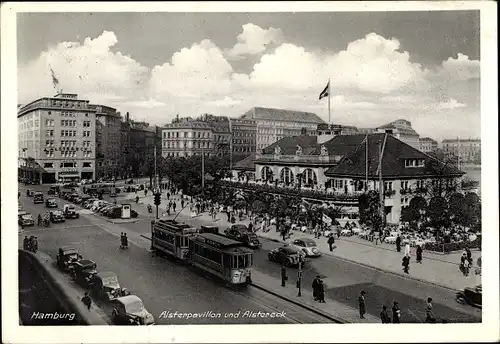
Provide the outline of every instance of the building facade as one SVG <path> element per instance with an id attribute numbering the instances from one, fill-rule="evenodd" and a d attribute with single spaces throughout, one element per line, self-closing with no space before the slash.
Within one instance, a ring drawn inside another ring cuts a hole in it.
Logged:
<path id="1" fill-rule="evenodd" d="M 438 143 L 437 141 L 432 139 L 433 138 L 423 137 L 425 138 L 420 138 L 420 149 L 421 151 L 426 153 L 434 151 L 438 149 Z"/>
<path id="2" fill-rule="evenodd" d="M 409 204 L 413 197 L 422 196 L 428 200 L 430 193 L 428 187 L 438 182 L 448 189 L 457 188 L 464 173 L 453 166 L 444 163 L 397 139 L 392 135 L 385 133 L 349 135 L 340 135 L 323 142 L 312 136 L 300 136 L 285 138 L 271 145 L 255 156 L 254 162 L 254 177 L 257 182 L 274 184 L 278 187 L 306 188 L 328 195 L 329 204 L 343 207 L 346 212 L 354 214 L 359 213 L 358 197 L 367 190 L 383 190 L 386 221 L 393 224 L 399 223 L 402 209 Z M 243 178 L 243 172 L 247 173 L 251 167 L 251 161 L 237 165 L 233 173 L 233 178 Z M 382 178 L 383 185 L 378 181 Z"/>
<path id="3" fill-rule="evenodd" d="M 472 163 L 479 160 L 480 162 L 481 148 L 481 139 L 456 139 L 447 139 L 443 140 L 441 144 L 443 152 L 447 157 L 458 156 L 461 163 Z"/>
<path id="4" fill-rule="evenodd" d="M 61 93 L 51 98 L 42 98 L 34 101 L 18 109 L 18 137 L 19 157 L 28 159 L 37 165 L 40 169 L 33 175 L 34 179 L 43 183 L 50 183 L 76 181 L 83 179 L 93 179 L 95 175 L 96 135 L 96 109 L 91 107 L 88 100 L 80 100 L 76 94 L 67 94 Z"/>
<path id="5" fill-rule="evenodd" d="M 249 119 L 233 118 L 229 118 L 230 129 L 232 140 L 231 138 L 232 163 L 236 163 L 256 153 L 257 128 L 255 120 Z"/>
<path id="6" fill-rule="evenodd" d="M 420 149 L 420 137 L 418 133 L 411 127 L 411 122 L 403 119 L 399 119 L 388 124 L 376 128 L 375 132 L 380 133 L 386 133 L 390 134 L 400 140 L 417 149 Z"/>
<path id="7" fill-rule="evenodd" d="M 101 105 L 89 105 L 96 110 L 96 178 L 115 178 L 120 175 L 121 163 L 121 156 L 123 152 L 121 145 L 121 135 L 122 119 L 120 113 L 113 108 Z"/>
<path id="8" fill-rule="evenodd" d="M 258 107 L 254 107 L 240 117 L 242 119 L 253 119 L 256 123 L 256 151 L 260 151 L 277 141 L 285 137 L 300 135 L 304 127 L 312 136 L 316 134 L 317 125 L 326 123 L 320 117 L 313 113 L 298 111 Z"/>
<path id="9" fill-rule="evenodd" d="M 186 157 L 200 155 L 204 154 L 208 156 L 215 154 L 213 138 L 213 128 L 209 123 L 201 121 L 191 120 L 181 120 L 174 123 L 168 124 L 162 128 L 162 156 L 166 158 L 169 157 Z"/>

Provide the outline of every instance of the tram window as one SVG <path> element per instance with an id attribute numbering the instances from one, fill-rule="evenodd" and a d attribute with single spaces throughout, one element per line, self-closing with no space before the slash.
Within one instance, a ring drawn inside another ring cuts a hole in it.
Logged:
<path id="1" fill-rule="evenodd" d="M 223 254 L 223 266 L 226 267 L 231 267 L 231 256 L 227 254 Z"/>
<path id="2" fill-rule="evenodd" d="M 246 257 L 244 255 L 240 255 L 236 257 L 238 257 L 238 268 L 242 268 L 246 267 Z"/>
<path id="3" fill-rule="evenodd" d="M 175 244 L 178 248 L 180 246 L 181 238 L 178 236 L 176 236 L 175 239 Z"/>
<path id="4" fill-rule="evenodd" d="M 231 268 L 233 269 L 237 269 L 238 267 L 238 256 L 232 256 L 231 259 L 232 257 L 232 261 Z"/>

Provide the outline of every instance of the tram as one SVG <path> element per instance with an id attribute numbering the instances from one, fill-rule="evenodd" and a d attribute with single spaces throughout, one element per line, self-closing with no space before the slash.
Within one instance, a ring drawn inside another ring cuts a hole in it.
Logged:
<path id="1" fill-rule="evenodd" d="M 233 240 L 221 234 L 217 234 L 213 231 L 202 231 L 203 233 L 185 224 L 170 220 L 159 220 L 157 221 L 152 221 L 151 247 L 152 251 L 159 251 L 207 272 L 223 280 L 230 285 L 244 286 L 251 282 L 251 271 L 253 263 L 253 251 L 245 247 L 243 243 Z"/>

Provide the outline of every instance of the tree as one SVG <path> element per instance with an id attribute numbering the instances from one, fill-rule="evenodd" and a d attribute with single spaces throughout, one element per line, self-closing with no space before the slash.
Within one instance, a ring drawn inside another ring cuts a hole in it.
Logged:
<path id="1" fill-rule="evenodd" d="M 460 193 L 455 193 L 450 196 L 448 204 L 449 204 L 449 210 L 450 218 L 454 223 L 462 225 L 466 225 L 465 200 L 464 196 Z"/>
<path id="2" fill-rule="evenodd" d="M 359 196 L 358 200 L 359 204 L 359 213 L 360 217 L 359 222 L 366 225 L 371 227 L 376 230 L 380 230 L 383 224 L 382 219 L 380 215 L 380 206 L 379 193 L 373 190 Z"/>
<path id="3" fill-rule="evenodd" d="M 477 229 L 481 229 L 481 201 L 479 197 L 476 193 L 470 192 L 465 195 L 464 200 L 464 224 L 473 228 Z"/>
<path id="4" fill-rule="evenodd" d="M 430 219 L 430 221 L 433 226 L 439 227 L 443 226 L 444 227 L 448 227 L 450 223 L 448 210 L 448 206 L 446 200 L 442 197 L 433 197 L 430 201 L 427 210 L 427 214 Z"/>
<path id="5" fill-rule="evenodd" d="M 402 209 L 401 216 L 401 221 L 409 223 L 411 228 L 416 229 L 419 222 L 423 220 L 427 206 L 427 202 L 424 198 L 420 196 L 416 196 L 410 201 L 410 205 Z"/>

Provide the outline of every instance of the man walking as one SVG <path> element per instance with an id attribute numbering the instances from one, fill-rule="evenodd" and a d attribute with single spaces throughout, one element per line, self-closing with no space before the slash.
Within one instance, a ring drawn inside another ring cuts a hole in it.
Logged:
<path id="1" fill-rule="evenodd" d="M 360 294 L 359 298 L 358 296 L 359 311 L 360 317 L 361 319 L 365 319 L 364 315 L 366 312 L 365 300 L 365 296 L 363 295 L 367 294 L 363 291 L 361 291 Z"/>
<path id="2" fill-rule="evenodd" d="M 83 298 L 82 297 L 82 301 L 84 304 L 88 309 L 90 312 L 92 301 L 88 292 L 85 292 L 85 294 Z"/>
<path id="3" fill-rule="evenodd" d="M 422 263 L 422 256 L 423 250 L 421 246 L 419 245 L 418 244 L 416 251 L 416 259 L 417 263 L 423 264 Z"/>
<path id="4" fill-rule="evenodd" d="M 426 313 L 426 317 L 425 322 L 428 323 L 434 323 L 436 322 L 436 318 L 435 318 L 432 310 L 433 308 L 432 302 L 432 298 L 429 297 L 427 300 Z"/>
<path id="5" fill-rule="evenodd" d="M 320 279 L 319 278 L 318 287 L 318 292 L 317 290 L 318 297 L 318 301 L 321 303 L 326 303 L 326 301 L 324 299 L 324 285 L 322 280 Z"/>
<path id="6" fill-rule="evenodd" d="M 327 244 L 328 242 L 330 252 L 334 251 L 333 250 L 333 246 L 335 242 L 334 236 L 335 235 L 331 234 L 328 239 Z"/>
<path id="7" fill-rule="evenodd" d="M 285 287 L 286 286 L 287 274 L 286 268 L 284 264 L 281 267 L 281 275 L 282 287 Z"/>
<path id="8" fill-rule="evenodd" d="M 391 322 L 391 320 L 387 310 L 387 307 L 384 305 L 383 304 L 382 310 L 380 314 L 380 316 L 382 324 L 390 324 Z"/>
<path id="9" fill-rule="evenodd" d="M 392 309 L 393 323 L 400 323 L 401 311 L 400 309 L 397 301 L 394 301 Z"/>
<path id="10" fill-rule="evenodd" d="M 401 252 L 401 238 L 399 234 L 398 235 L 396 239 L 396 246 L 397 252 Z"/>
<path id="11" fill-rule="evenodd" d="M 316 302 L 318 299 L 318 288 L 320 277 L 318 274 L 313 281 L 312 284 L 313 294 L 313 298 Z"/>
<path id="12" fill-rule="evenodd" d="M 410 257 L 406 255 L 403 258 L 402 263 L 403 267 L 403 271 L 407 274 L 409 274 L 409 267 Z"/>

